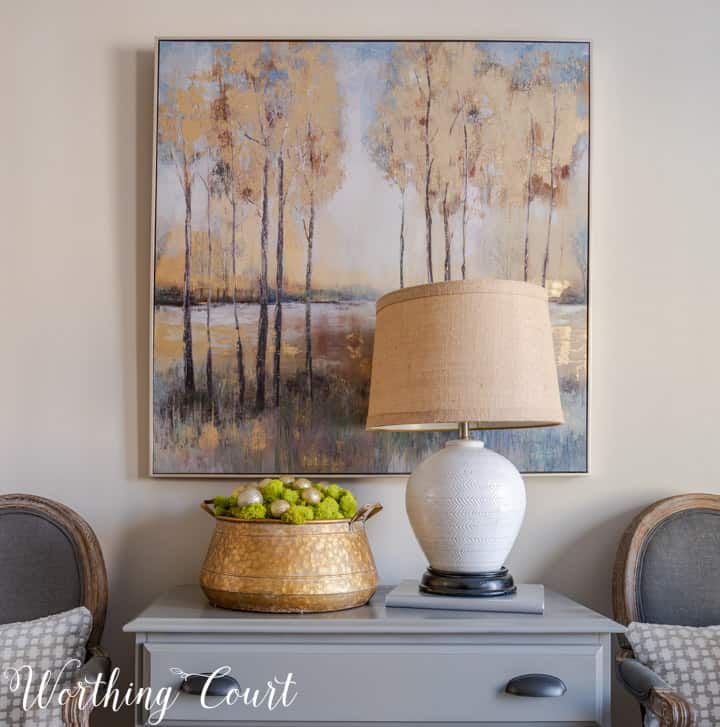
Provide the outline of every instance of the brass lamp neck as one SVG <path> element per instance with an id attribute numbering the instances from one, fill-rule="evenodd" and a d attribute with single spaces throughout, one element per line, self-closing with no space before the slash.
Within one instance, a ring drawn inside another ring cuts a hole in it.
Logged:
<path id="1" fill-rule="evenodd" d="M 469 422 L 460 422 L 458 425 L 458 438 L 462 440 L 470 440 L 470 427 Z"/>

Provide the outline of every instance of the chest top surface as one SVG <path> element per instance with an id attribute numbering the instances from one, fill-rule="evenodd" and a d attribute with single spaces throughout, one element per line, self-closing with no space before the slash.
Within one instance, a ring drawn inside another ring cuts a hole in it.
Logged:
<path id="1" fill-rule="evenodd" d="M 619 633 L 625 630 L 623 626 L 562 595 L 545 589 L 545 611 L 544 615 L 393 608 L 385 608 L 385 596 L 391 587 L 380 587 L 367 605 L 348 610 L 326 613 L 286 614 L 266 614 L 226 610 L 210 606 L 198 585 L 183 585 L 174 588 L 157 598 L 124 628 L 124 632 L 237 633 L 311 633 L 394 634 L 409 633 L 432 634 L 526 634 Z"/>

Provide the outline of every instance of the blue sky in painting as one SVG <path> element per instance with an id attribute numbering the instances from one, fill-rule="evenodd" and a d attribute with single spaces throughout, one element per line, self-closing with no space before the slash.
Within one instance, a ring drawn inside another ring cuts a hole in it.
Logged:
<path id="1" fill-rule="evenodd" d="M 517 62 L 523 54 L 530 54 L 538 52 L 549 53 L 554 60 L 562 62 L 576 58 L 586 62 L 589 58 L 589 44 L 564 42 L 559 43 L 539 42 L 531 42 L 525 43 L 514 41 L 481 41 L 477 43 L 494 61 L 506 66 L 510 66 Z"/>
<path id="2" fill-rule="evenodd" d="M 584 66 L 589 62 L 589 42 L 528 42 L 506 41 L 477 41 L 477 45 L 485 51 L 493 62 L 500 64 L 509 68 L 513 66 L 525 56 L 538 58 L 541 53 L 548 53 L 557 67 L 575 60 Z M 161 93 L 176 71 L 185 78 L 190 69 L 209 66 L 214 47 L 228 45 L 228 41 L 208 41 L 160 40 L 162 62 L 160 70 L 160 87 Z M 362 62 L 387 62 L 398 41 L 331 41 L 326 44 L 339 56 L 349 59 L 353 57 Z"/>
<path id="3" fill-rule="evenodd" d="M 353 126 L 366 128 L 374 119 L 375 103 L 383 90 L 391 54 L 399 41 L 316 41 L 325 44 L 338 60 L 340 91 L 347 101 L 353 98 L 363 98 L 365 102 L 354 107 L 354 113 L 362 118 L 346 119 Z M 477 41 L 477 45 L 485 51 L 491 61 L 513 70 L 514 77 L 521 82 L 525 81 L 543 54 L 549 54 L 551 61 L 551 77 L 554 83 L 578 81 L 588 70 L 590 46 L 588 42 L 528 42 L 506 41 Z M 160 40 L 159 97 L 163 99 L 169 84 L 178 81 L 189 84 L 191 74 L 211 66 L 215 47 L 229 45 L 230 41 L 218 40 L 210 41 Z M 578 96 L 577 115 L 586 118 L 589 114 L 588 105 L 583 96 Z"/>
<path id="4" fill-rule="evenodd" d="M 327 45 L 338 61 L 340 67 L 339 78 L 340 90 L 347 100 L 353 97 L 364 97 L 365 102 L 356 108 L 364 118 L 354 120 L 367 126 L 373 119 L 375 102 L 382 91 L 388 62 L 393 50 L 399 41 L 315 41 Z M 589 61 L 589 42 L 560 42 L 475 41 L 486 52 L 491 61 L 514 70 L 515 75 L 521 82 L 544 54 L 549 54 L 551 61 L 551 78 L 556 83 L 578 80 L 586 72 Z M 160 44 L 159 95 L 163 98 L 169 84 L 179 80 L 187 84 L 192 73 L 211 67 L 214 48 L 229 45 L 229 41 L 219 40 L 212 41 L 162 40 Z M 579 100 L 578 113 L 582 116 L 588 116 L 588 106 Z"/>

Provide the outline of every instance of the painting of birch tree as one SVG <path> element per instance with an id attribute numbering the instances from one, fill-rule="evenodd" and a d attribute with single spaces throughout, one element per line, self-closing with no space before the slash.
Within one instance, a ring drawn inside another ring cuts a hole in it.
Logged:
<path id="1" fill-rule="evenodd" d="M 365 432 L 376 298 L 393 289 L 435 281 L 489 277 L 526 280 L 546 287 L 549 296 L 565 424 L 559 427 L 477 433 L 494 449 L 511 458 L 525 473 L 587 472 L 589 93 L 589 46 L 585 43 L 512 42 L 159 40 L 157 54 L 152 355 L 152 472 L 157 475 L 358 474 L 404 474 L 441 445 L 447 434 Z"/>

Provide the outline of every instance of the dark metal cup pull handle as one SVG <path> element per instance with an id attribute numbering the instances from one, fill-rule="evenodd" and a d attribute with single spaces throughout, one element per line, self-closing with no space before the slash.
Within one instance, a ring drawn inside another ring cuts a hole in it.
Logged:
<path id="1" fill-rule="evenodd" d="M 205 692 L 207 696 L 224 697 L 228 695 L 232 690 L 240 691 L 240 686 L 237 680 L 228 675 L 221 675 L 212 679 Z M 179 688 L 182 692 L 193 695 L 200 695 L 205 687 L 208 680 L 212 675 L 211 673 L 205 673 L 201 674 L 192 674 L 187 676 L 183 681 Z"/>
<path id="2" fill-rule="evenodd" d="M 526 697 L 544 698 L 561 697 L 567 692 L 567 688 L 564 682 L 557 677 L 545 674 L 527 674 L 515 677 L 509 681 L 505 689 L 506 693 L 517 696 Z"/>

